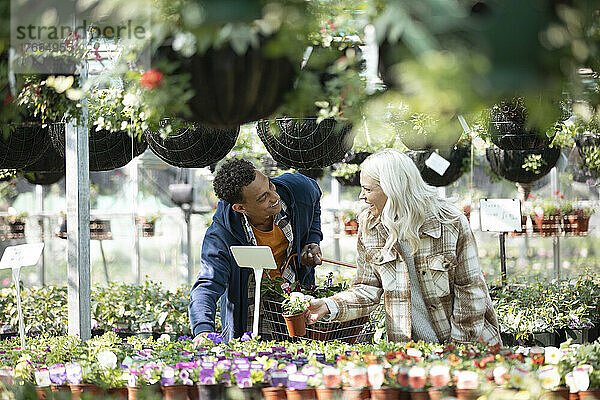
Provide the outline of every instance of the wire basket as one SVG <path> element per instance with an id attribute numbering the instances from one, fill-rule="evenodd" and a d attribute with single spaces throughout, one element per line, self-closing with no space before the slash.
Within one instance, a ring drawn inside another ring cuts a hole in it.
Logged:
<path id="1" fill-rule="evenodd" d="M 288 334 L 287 327 L 283 316 L 282 301 L 266 298 L 262 300 L 263 308 L 263 318 L 272 336 L 272 340 L 279 341 L 293 341 L 302 339 L 316 341 L 332 341 L 336 340 L 350 344 L 359 343 L 367 343 L 372 341 L 378 324 L 385 316 L 385 308 L 383 303 L 379 304 L 375 310 L 369 315 L 354 320 L 343 322 L 323 322 L 321 321 L 306 327 L 306 334 L 303 338 L 291 337 Z"/>

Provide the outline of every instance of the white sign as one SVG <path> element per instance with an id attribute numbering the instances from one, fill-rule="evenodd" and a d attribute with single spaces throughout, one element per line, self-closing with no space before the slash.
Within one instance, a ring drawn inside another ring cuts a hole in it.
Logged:
<path id="1" fill-rule="evenodd" d="M 521 212 L 520 201 L 517 199 L 480 199 L 480 215 L 481 231 L 507 232 L 521 232 Z"/>
<path id="2" fill-rule="evenodd" d="M 33 244 L 26 244 L 7 247 L 4 252 L 0 261 L 0 269 L 5 269 L 12 268 L 35 265 L 38 261 L 43 249 L 44 245 L 43 243 L 35 243 Z"/>
<path id="3" fill-rule="evenodd" d="M 450 165 L 450 162 L 445 159 L 438 154 L 434 152 L 432 152 L 428 159 L 425 162 L 426 166 L 427 166 L 441 176 L 443 176 L 446 171 Z"/>

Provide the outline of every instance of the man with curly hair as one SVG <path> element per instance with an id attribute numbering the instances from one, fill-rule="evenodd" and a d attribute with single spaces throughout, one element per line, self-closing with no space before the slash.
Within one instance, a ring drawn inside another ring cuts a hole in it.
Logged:
<path id="1" fill-rule="evenodd" d="M 321 252 L 319 244 L 322 239 L 320 216 L 320 189 L 315 181 L 300 174 L 287 174 L 271 179 L 256 170 L 251 162 L 235 158 L 223 164 L 216 174 L 213 184 L 215 193 L 220 200 L 211 225 L 205 235 L 202 249 L 200 270 L 190 294 L 189 315 L 195 343 L 202 344 L 207 333 L 215 331 L 215 317 L 217 300 L 221 299 L 220 307 L 223 336 L 225 342 L 242 336 L 247 329 L 249 316 L 249 279 L 253 271 L 247 268 L 239 268 L 230 250 L 231 245 L 265 245 L 271 247 L 278 269 L 269 271 L 270 277 L 281 277 L 290 282 L 297 282 L 304 286 L 314 286 L 314 266 L 321 264 Z"/>

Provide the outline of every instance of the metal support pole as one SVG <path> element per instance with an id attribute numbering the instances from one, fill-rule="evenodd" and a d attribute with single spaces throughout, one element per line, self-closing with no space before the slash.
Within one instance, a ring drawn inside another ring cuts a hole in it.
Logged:
<path id="1" fill-rule="evenodd" d="M 44 204 L 43 200 L 44 192 L 44 186 L 40 185 L 36 185 L 35 188 L 36 208 L 39 215 L 42 215 L 44 211 Z M 45 286 L 45 251 L 43 251 L 41 257 L 41 264 L 38 273 L 39 278 L 40 286 Z M 44 250 L 46 247 L 46 243 L 44 218 L 40 216 L 38 219 L 38 223 L 41 231 L 41 239 L 44 244 Z"/>
<path id="2" fill-rule="evenodd" d="M 505 244 L 506 232 L 502 232 L 499 236 L 500 242 L 500 248 L 501 270 L 501 278 L 503 288 L 507 284 L 507 278 L 506 257 Z"/>
<path id="3" fill-rule="evenodd" d="M 339 210 L 333 210 L 334 218 L 334 228 L 333 226 L 334 233 L 333 238 L 334 256 L 336 260 L 341 260 L 340 237 L 340 219 Z M 331 183 L 331 192 L 333 200 L 333 204 L 340 205 L 339 197 L 340 199 L 340 185 L 338 181 L 332 176 Z"/>
<path id="4" fill-rule="evenodd" d="M 89 151 L 87 119 L 88 115 L 88 107 L 87 100 L 82 100 L 82 123 L 78 126 L 76 120 L 71 120 L 66 126 L 66 180 L 68 241 L 67 245 L 68 253 L 68 335 L 78 335 L 84 341 L 91 337 L 91 291 L 90 256 L 90 232 L 89 227 L 90 215 L 89 192 Z"/>
<path id="5" fill-rule="evenodd" d="M 553 236 L 553 253 L 554 275 L 556 279 L 560 278 L 560 238 L 557 236 Z M 550 173 L 551 185 L 551 189 L 553 194 L 560 190 L 559 183 L 558 174 L 558 170 L 554 166 Z"/>
<path id="6" fill-rule="evenodd" d="M 186 211 L 186 226 L 187 230 L 186 233 L 187 239 L 186 237 L 187 249 L 187 282 L 189 285 L 193 284 L 193 273 L 192 250 L 192 237 L 191 214 L 191 209 L 188 211 Z"/>
<path id="7" fill-rule="evenodd" d="M 134 245 L 135 253 L 132 259 L 132 272 L 134 277 L 134 281 L 138 284 L 140 284 L 141 277 L 140 256 L 140 246 L 139 242 L 140 232 L 140 228 L 137 222 L 138 212 L 139 174 L 139 163 L 135 158 L 130 164 L 130 173 L 132 189 L 131 193 L 132 199 L 131 203 L 132 205 L 132 209 L 134 232 Z"/>

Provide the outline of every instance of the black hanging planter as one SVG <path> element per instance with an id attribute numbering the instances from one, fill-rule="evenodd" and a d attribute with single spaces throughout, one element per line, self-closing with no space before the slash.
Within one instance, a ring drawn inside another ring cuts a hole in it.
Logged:
<path id="1" fill-rule="evenodd" d="M 548 147 L 551 141 L 548 137 L 533 130 L 529 131 L 526 130 L 527 110 L 524 105 L 522 98 L 515 98 L 508 101 L 503 101 L 493 106 L 490 110 L 490 115 L 489 132 L 493 143 L 500 148 L 504 150 L 539 150 Z"/>
<path id="2" fill-rule="evenodd" d="M 579 154 L 583 159 L 584 155 L 584 150 L 587 149 L 600 146 L 600 135 L 590 132 L 585 132 L 579 133 L 575 136 L 575 143 Z"/>
<path id="3" fill-rule="evenodd" d="M 431 155 L 433 151 L 429 150 L 415 151 L 407 151 L 406 153 L 413 161 L 417 167 L 424 181 L 430 185 L 438 187 L 447 186 L 459 179 L 463 173 L 463 163 L 464 159 L 470 156 L 470 147 L 464 146 L 456 147 L 451 150 L 440 150 L 438 154 L 451 163 L 444 174 L 440 176 L 437 172 L 428 167 L 425 162 Z"/>
<path id="4" fill-rule="evenodd" d="M 352 147 L 353 141 L 350 124 L 338 122 L 333 119 L 326 119 L 317 124 L 316 118 L 281 118 L 274 121 L 260 121 L 257 125 L 257 131 L 258 135 L 275 161 L 284 166 L 300 169 L 324 168 L 342 160 L 345 154 Z"/>
<path id="5" fill-rule="evenodd" d="M 51 142 L 48 133 L 48 126 L 44 127 L 38 122 L 23 122 L 25 123 L 16 124 L 9 135 L 5 139 L 4 135 L 0 135 L 0 169 L 21 169 L 26 166 L 34 163 L 40 159 L 51 145 Z"/>
<path id="6" fill-rule="evenodd" d="M 325 172 L 323 168 L 314 168 L 310 169 L 301 169 L 297 171 L 302 174 L 315 180 L 319 180 L 319 179 L 323 178 Z"/>
<path id="7" fill-rule="evenodd" d="M 297 72 L 291 60 L 285 57 L 269 58 L 264 55 L 263 47 L 254 48 L 250 47 L 245 54 L 238 55 L 229 45 L 218 49 L 210 48 L 202 55 L 196 55 L 186 58 L 174 53 L 170 46 L 165 45 L 159 49 L 157 57 L 171 59 L 176 56 L 182 66 L 175 73 L 190 73 L 190 84 L 195 93 L 194 97 L 188 102 L 193 118 L 198 122 L 221 128 L 235 128 L 243 124 L 269 117 L 284 101 L 284 97 L 293 87 Z"/>
<path id="8" fill-rule="evenodd" d="M 163 138 L 159 133 L 147 131 L 145 134 L 148 144 L 152 151 L 161 159 L 169 164 L 180 167 L 189 168 L 201 168 L 214 164 L 223 158 L 229 153 L 236 143 L 239 132 L 239 126 L 234 128 L 226 129 L 219 129 L 193 123 L 193 127 L 179 129 L 173 134 Z"/>
<path id="9" fill-rule="evenodd" d="M 556 147 L 550 147 L 540 150 L 503 150 L 497 147 L 493 146 L 486 149 L 486 156 L 492 170 L 500 176 L 512 182 L 527 183 L 532 183 L 544 176 L 555 166 L 560 156 L 560 148 Z M 526 170 L 522 167 L 527 157 L 532 154 L 541 156 L 546 163 L 540 167 L 538 174 Z"/>
<path id="10" fill-rule="evenodd" d="M 45 173 L 62 174 L 64 177 L 65 171 L 65 157 L 58 152 L 53 146 L 49 146 L 47 150 L 42 157 L 32 164 L 28 165 L 24 168 L 23 167 L 23 172 Z"/>
<path id="11" fill-rule="evenodd" d="M 367 152 L 355 152 L 351 151 L 346 154 L 342 162 L 346 164 L 360 165 L 368 156 L 373 153 Z M 345 177 L 339 176 L 335 177 L 338 182 L 343 186 L 360 186 L 360 170 L 350 176 Z"/>
<path id="12" fill-rule="evenodd" d="M 89 171 L 107 171 L 123 167 L 133 159 L 143 153 L 147 149 L 147 144 L 144 139 L 133 138 L 126 132 L 119 131 L 113 132 L 104 130 L 96 131 L 95 126 L 91 126 L 89 132 Z M 64 157 L 65 147 L 65 124 L 52 124 L 50 127 L 50 136 L 54 147 L 59 154 Z"/>
<path id="13" fill-rule="evenodd" d="M 59 182 L 65 175 L 64 171 L 62 172 L 24 172 L 23 175 L 24 177 L 29 183 L 37 185 L 50 185 Z"/>

